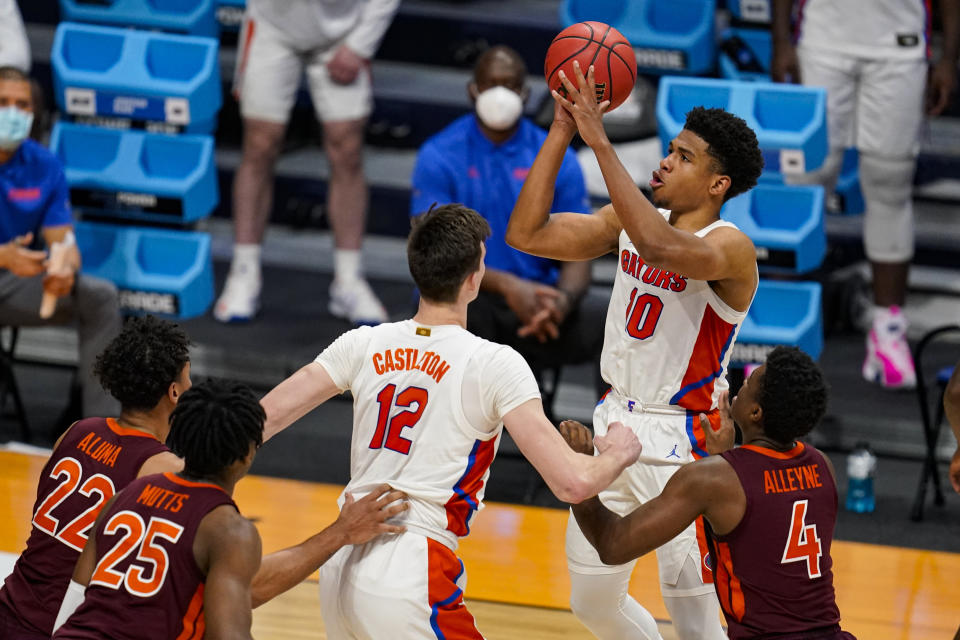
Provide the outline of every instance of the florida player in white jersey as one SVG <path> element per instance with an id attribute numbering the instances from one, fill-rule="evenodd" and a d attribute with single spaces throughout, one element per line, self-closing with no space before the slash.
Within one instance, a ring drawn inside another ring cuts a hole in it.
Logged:
<path id="1" fill-rule="evenodd" d="M 703 428 L 709 422 L 718 427 L 717 398 L 727 387 L 725 374 L 735 338 L 754 296 L 758 280 L 755 249 L 748 236 L 718 216 L 724 201 L 754 186 L 764 164 L 753 132 L 741 119 L 719 109 L 694 108 L 650 182 L 654 204 L 650 203 L 628 175 L 604 132 L 601 117 L 607 105 L 595 103 L 592 69 L 586 78 L 576 69 L 578 88 L 564 76 L 568 99 L 554 92 L 557 103 L 553 123 L 512 212 L 506 241 L 519 250 L 560 260 L 587 260 L 617 250 L 619 258 L 606 324 L 600 372 L 612 387 L 594 412 L 594 433 L 604 434 L 608 422 L 618 419 L 634 429 L 643 444 L 642 457 L 599 497 L 608 508 L 623 516 L 658 494 L 678 467 L 708 453 Z M 579 618 L 598 638 L 660 638 L 654 618 L 626 593 L 634 563 L 616 566 L 604 565 L 571 516 L 568 524 L 567 553 L 572 586 L 571 607 Z M 724 638 L 700 521 L 657 551 L 661 591 L 679 638 L 683 640 Z M 594 214 L 548 213 L 563 152 L 577 131 L 595 153 L 612 201 Z"/>
<path id="2" fill-rule="evenodd" d="M 461 205 L 443 205 L 417 218 L 408 241 L 408 264 L 421 296 L 418 312 L 411 320 L 348 331 L 311 362 L 262 399 L 267 416 L 264 438 L 268 438 L 334 395 L 350 389 L 355 402 L 351 455 L 351 479 L 345 491 L 361 496 L 383 482 L 408 494 L 409 509 L 395 519 L 407 532 L 339 552 L 321 570 L 321 604 L 328 638 L 446 638 L 450 640 L 482 637 L 463 604 L 464 566 L 455 554 L 459 537 L 468 535 L 472 516 L 481 508 L 486 481 L 503 425 L 558 498 L 578 502 L 598 493 L 639 457 L 639 440 L 622 424 L 611 425 L 597 447 L 601 454 L 597 459 L 573 453 L 544 414 L 538 387 L 528 365 L 514 349 L 475 337 L 465 329 L 468 303 L 476 298 L 484 272 L 483 257 L 490 227 L 478 213 Z"/>

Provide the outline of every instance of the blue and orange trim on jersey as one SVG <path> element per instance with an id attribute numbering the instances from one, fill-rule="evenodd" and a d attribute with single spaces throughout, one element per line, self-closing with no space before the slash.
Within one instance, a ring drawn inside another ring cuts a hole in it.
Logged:
<path id="1" fill-rule="evenodd" d="M 680 384 L 682 388 L 670 399 L 669 404 L 678 405 L 684 408 L 700 411 L 708 410 L 713 404 L 714 381 L 724 373 L 723 362 L 728 351 L 731 347 L 736 333 L 737 325 L 726 322 L 707 304 L 699 329 L 697 339 L 689 359 L 687 367 Z"/>
<path id="2" fill-rule="evenodd" d="M 476 440 L 469 456 L 467 466 L 462 476 L 453 487 L 454 494 L 448 501 L 445 506 L 448 524 L 447 529 L 460 537 L 470 534 L 469 522 L 473 515 L 479 508 L 478 495 L 484 485 L 484 478 L 491 465 L 495 455 L 497 438 L 492 438 L 486 441 Z"/>
<path id="3" fill-rule="evenodd" d="M 438 542 L 428 538 L 428 598 L 431 611 L 430 620 L 431 629 L 438 640 L 482 640 L 482 636 L 477 629 L 473 618 L 463 603 L 463 591 L 457 584 L 464 572 L 463 563 L 450 549 Z"/>

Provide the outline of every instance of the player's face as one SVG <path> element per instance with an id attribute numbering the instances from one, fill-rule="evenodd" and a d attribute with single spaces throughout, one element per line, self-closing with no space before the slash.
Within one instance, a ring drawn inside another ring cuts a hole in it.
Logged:
<path id="1" fill-rule="evenodd" d="M 735 421 L 742 429 L 749 428 L 752 424 L 752 414 L 758 406 L 757 399 L 759 388 L 762 383 L 762 378 L 765 371 L 765 364 L 755 369 L 748 378 L 746 378 L 738 393 L 733 399 L 731 403 L 731 413 Z"/>
<path id="2" fill-rule="evenodd" d="M 707 143 L 697 135 L 685 129 L 669 143 L 667 156 L 661 160 L 659 169 L 653 172 L 649 185 L 653 192 L 653 201 L 656 206 L 680 212 L 691 210 L 701 206 L 709 196 L 710 188 L 715 182 L 718 176 L 713 169 L 715 160 L 709 155 Z"/>

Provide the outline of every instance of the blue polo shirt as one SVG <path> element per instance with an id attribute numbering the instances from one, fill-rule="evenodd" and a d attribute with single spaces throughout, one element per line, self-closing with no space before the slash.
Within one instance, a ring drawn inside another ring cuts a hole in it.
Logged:
<path id="1" fill-rule="evenodd" d="M 0 165 L 0 243 L 7 243 L 15 237 L 30 232 L 36 235 L 45 227 L 59 226 L 73 223 L 69 199 L 69 191 L 60 160 L 46 148 L 33 140 L 27 139 L 20 146 L 11 158 L 5 163 Z"/>
<path id="2" fill-rule="evenodd" d="M 522 117 L 518 131 L 509 139 L 498 146 L 490 142 L 481 131 L 473 113 L 458 119 L 426 141 L 419 151 L 412 179 L 413 192 L 410 215 L 417 215 L 428 210 L 432 204 L 461 203 L 475 210 L 488 220 L 493 233 L 486 243 L 486 265 L 531 280 L 552 285 L 556 283 L 559 271 L 557 262 L 529 255 L 509 247 L 504 241 L 509 218 L 524 181 L 547 134 L 528 119 Z M 589 212 L 589 200 L 582 172 L 573 149 L 568 149 L 558 175 L 551 212 Z"/>

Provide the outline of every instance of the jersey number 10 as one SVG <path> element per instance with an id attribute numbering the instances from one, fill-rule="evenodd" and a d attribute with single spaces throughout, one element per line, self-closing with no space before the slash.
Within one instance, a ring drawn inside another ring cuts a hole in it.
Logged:
<path id="1" fill-rule="evenodd" d="M 383 447 L 405 455 L 409 453 L 412 442 L 400 434 L 405 427 L 414 427 L 420 419 L 426 407 L 428 396 L 427 390 L 419 387 L 407 387 L 397 395 L 396 390 L 396 385 L 391 383 L 385 386 L 377 395 L 377 400 L 380 406 L 376 428 L 375 432 L 369 446 L 370 449 L 379 449 Z M 407 409 L 390 416 L 391 410 L 394 406 Z M 415 405 L 416 409 L 410 409 Z"/>
<path id="2" fill-rule="evenodd" d="M 638 289 L 634 288 L 631 293 L 626 312 L 626 331 L 631 337 L 641 340 L 647 339 L 654 333 L 664 306 L 660 298 L 652 294 L 644 294 L 638 295 Z"/>

